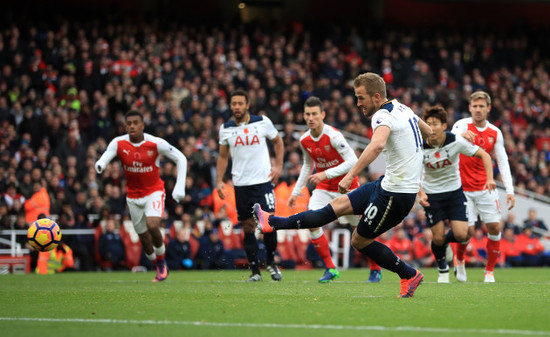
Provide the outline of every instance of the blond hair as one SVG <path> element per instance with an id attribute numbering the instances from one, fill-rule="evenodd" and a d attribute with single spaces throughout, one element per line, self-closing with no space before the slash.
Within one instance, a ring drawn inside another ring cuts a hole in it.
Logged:
<path id="1" fill-rule="evenodd" d="M 477 100 L 481 99 L 485 100 L 488 106 L 491 105 L 491 98 L 488 93 L 487 93 L 483 91 L 476 91 L 470 95 L 470 103 L 475 100 Z"/>
<path id="2" fill-rule="evenodd" d="M 379 93 L 382 99 L 386 99 L 386 85 L 384 80 L 380 76 L 376 74 L 371 72 L 367 72 L 359 75 L 355 78 L 354 83 L 354 88 L 357 88 L 363 86 L 369 96 L 373 96 L 374 94 Z"/>

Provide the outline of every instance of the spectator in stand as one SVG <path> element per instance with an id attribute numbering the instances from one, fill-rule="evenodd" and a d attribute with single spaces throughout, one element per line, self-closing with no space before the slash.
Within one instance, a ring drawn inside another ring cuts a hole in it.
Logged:
<path id="1" fill-rule="evenodd" d="M 510 267 L 520 266 L 523 265 L 523 258 L 522 253 L 524 248 L 520 246 L 520 242 L 514 233 L 514 229 L 511 227 L 505 227 L 503 231 L 503 237 L 501 251 L 501 260 L 504 260 L 505 266 Z"/>
<path id="2" fill-rule="evenodd" d="M 524 226 L 522 234 L 518 235 L 518 240 L 522 248 L 522 266 L 539 266 L 541 259 L 541 254 L 545 250 L 537 235 L 533 233 L 533 230 L 531 226 Z"/>
<path id="3" fill-rule="evenodd" d="M 474 236 L 470 239 L 470 243 L 465 253 L 465 261 L 468 266 L 477 267 L 484 266 L 486 262 L 487 258 L 486 245 L 487 241 L 487 237 L 484 231 L 480 228 L 476 228 L 474 232 Z"/>
<path id="4" fill-rule="evenodd" d="M 120 236 L 116 231 L 116 221 L 111 217 L 106 221 L 105 230 L 101 235 L 99 239 L 98 248 L 100 254 L 103 261 L 108 261 L 112 263 L 112 269 L 116 270 L 120 270 L 125 269 L 125 249 L 123 241 Z"/>
<path id="5" fill-rule="evenodd" d="M 535 208 L 530 208 L 528 211 L 528 217 L 523 223 L 523 228 L 531 227 L 531 230 L 534 234 L 535 235 L 540 238 L 540 237 L 544 236 L 544 233 L 548 234 L 548 229 L 544 223 L 541 219 L 537 219 L 537 213 Z"/>
<path id="6" fill-rule="evenodd" d="M 413 256 L 415 261 L 421 268 L 430 267 L 434 265 L 435 260 L 432 254 L 431 248 L 432 236 L 432 232 L 428 230 L 425 230 L 416 234 L 412 241 L 413 249 Z"/>
<path id="7" fill-rule="evenodd" d="M 166 258 L 168 266 L 170 270 L 188 269 L 192 269 L 194 265 L 192 258 L 191 245 L 190 247 L 189 238 L 191 234 L 191 231 L 189 227 L 181 227 L 177 232 L 176 238 L 171 239 L 167 246 L 166 251 Z"/>
<path id="8" fill-rule="evenodd" d="M 226 269 L 228 266 L 223 244 L 218 235 L 218 229 L 213 227 L 211 222 L 208 220 L 203 236 L 199 240 L 200 244 L 196 259 L 201 269 Z"/>
<path id="9" fill-rule="evenodd" d="M 402 225 L 394 228 L 393 233 L 388 243 L 389 246 L 394 253 L 402 260 L 407 263 L 411 265 L 415 265 L 415 268 L 419 266 L 414 262 L 413 246 L 412 241 L 408 237 L 408 236 Z"/>

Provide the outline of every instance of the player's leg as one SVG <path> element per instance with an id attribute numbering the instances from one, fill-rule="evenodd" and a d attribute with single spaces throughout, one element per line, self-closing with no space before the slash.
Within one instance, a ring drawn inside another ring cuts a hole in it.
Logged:
<path id="1" fill-rule="evenodd" d="M 466 200 L 466 209 L 468 221 L 468 228 L 466 238 L 462 241 L 460 241 L 454 236 L 457 242 L 456 246 L 456 250 L 454 267 L 455 275 L 458 281 L 463 282 L 467 282 L 467 276 L 465 266 L 465 253 L 470 239 L 473 235 L 475 230 L 475 224 L 477 220 L 478 214 L 478 208 L 479 192 L 464 192 Z M 450 236 L 446 239 L 449 241 L 453 239 Z"/>
<path id="2" fill-rule="evenodd" d="M 157 275 L 153 281 L 157 282 L 165 280 L 167 277 L 169 272 L 167 266 L 165 258 L 165 251 L 166 251 L 163 238 L 160 229 L 164 207 L 164 203 L 165 195 L 164 191 L 157 191 L 144 198 L 145 200 L 145 211 L 147 230 L 151 238 L 153 249 L 153 255 L 148 255 L 148 258 L 155 264 L 157 271 Z"/>
<path id="3" fill-rule="evenodd" d="M 398 274 L 401 279 L 401 289 L 399 297 L 412 297 L 416 289 L 423 279 L 423 275 L 417 270 L 406 263 L 396 256 L 390 248 L 380 242 L 374 240 L 376 237 L 397 225 L 404 219 L 414 204 L 416 198 L 415 194 L 392 193 L 384 191 L 379 185 L 377 180 L 376 185 L 371 194 L 365 194 L 360 191 L 355 193 L 358 189 L 349 194 L 352 205 L 360 204 L 364 199 L 368 200 L 368 204 L 365 208 L 362 218 L 352 236 L 352 246 L 360 252 L 373 260 L 380 266 Z"/>
<path id="4" fill-rule="evenodd" d="M 484 282 L 491 283 L 495 282 L 494 273 L 494 269 L 499 257 L 500 253 L 501 225 L 501 218 L 500 201 L 496 192 L 482 191 L 481 199 L 479 202 L 479 210 L 482 221 L 486 224 L 488 232 L 488 237 L 486 249 L 487 253 L 487 263 L 484 274 Z"/>
<path id="5" fill-rule="evenodd" d="M 369 258 L 369 266 L 370 272 L 369 277 L 366 282 L 369 283 L 377 283 L 381 281 L 382 275 L 381 267 L 373 260 Z"/>
<path id="6" fill-rule="evenodd" d="M 446 258 L 446 251 L 447 245 L 445 242 L 445 230 L 444 221 L 440 220 L 438 223 L 430 227 L 433 237 L 431 245 L 432 252 L 435 258 L 437 264 L 438 270 L 438 283 L 449 283 L 449 269 L 448 264 Z"/>
<path id="7" fill-rule="evenodd" d="M 454 264 L 455 275 L 458 281 L 463 282 L 467 281 L 467 276 L 465 267 L 464 254 L 470 237 L 467 210 L 467 200 L 461 188 L 460 189 L 449 193 L 449 198 L 447 199 L 446 206 L 447 217 L 450 221 L 451 228 L 447 233 L 445 237 L 445 244 L 448 246 L 450 242 L 459 245 L 457 255 L 461 255 Z"/>
<path id="8" fill-rule="evenodd" d="M 339 273 L 332 259 L 328 240 L 324 232 L 322 227 L 318 228 L 314 228 L 310 229 L 312 243 L 315 249 L 325 264 L 326 269 L 323 275 L 319 280 L 320 283 L 326 283 L 339 277 Z M 318 209 L 323 207 L 333 199 L 335 195 L 331 195 L 331 192 L 322 190 L 314 190 L 308 204 L 308 209 Z"/>
<path id="9" fill-rule="evenodd" d="M 235 186 L 235 197 L 237 209 L 238 219 L 241 223 L 243 229 L 244 235 L 243 243 L 249 264 L 250 269 L 252 273 L 247 282 L 254 282 L 261 281 L 260 265 L 258 257 L 259 247 L 257 239 L 255 235 L 255 223 L 252 218 L 249 210 L 250 208 L 250 203 L 254 201 L 253 197 L 252 186 Z"/>
<path id="10" fill-rule="evenodd" d="M 253 207 L 253 212 L 259 227 L 263 233 L 279 230 L 288 229 L 297 229 L 316 228 L 321 227 L 335 220 L 341 216 L 353 214 L 360 214 L 364 211 L 365 207 L 368 202 L 368 198 L 366 199 L 356 198 L 356 205 L 352 205 L 349 198 L 352 194 L 370 195 L 378 182 L 378 181 L 363 185 L 349 193 L 334 199 L 327 205 L 322 208 L 315 210 L 309 210 L 295 214 L 289 217 L 280 217 L 272 215 L 256 205 Z"/>
<path id="11" fill-rule="evenodd" d="M 277 234 L 273 232 L 274 233 L 263 233 L 263 242 L 266 249 L 266 270 L 270 273 L 272 280 L 279 281 L 282 279 L 282 275 L 275 261 L 275 258 L 277 246 Z M 262 207 L 271 213 L 275 213 L 275 195 L 273 190 L 273 186 L 270 182 L 259 185 L 257 195 L 253 200 L 259 200 Z M 256 229 L 256 223 L 252 216 L 250 219 L 254 232 Z M 248 210 L 250 210 L 249 206 Z"/>

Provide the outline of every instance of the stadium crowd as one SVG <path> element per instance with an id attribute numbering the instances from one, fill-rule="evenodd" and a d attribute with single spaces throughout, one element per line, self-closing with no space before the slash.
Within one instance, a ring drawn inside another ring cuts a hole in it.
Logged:
<path id="1" fill-rule="evenodd" d="M 166 183 L 167 193 L 165 219 L 169 254 L 176 254 L 172 268 L 225 268 L 234 266 L 243 256 L 238 247 L 229 255 L 228 240 L 220 223 L 237 222 L 228 207 L 217 205 L 214 189 L 219 125 L 231 118 L 227 97 L 234 89 L 245 89 L 249 95 L 252 114 L 266 114 L 281 129 L 285 146 L 285 160 L 282 184 L 292 185 L 299 173 L 301 162 L 296 125 L 303 124 L 303 101 L 312 94 L 320 97 L 325 103 L 327 124 L 360 136 L 371 137 L 370 123 L 356 110 L 351 80 L 361 72 L 371 71 L 381 74 L 388 85 L 389 95 L 410 106 L 419 116 L 428 106 L 440 104 L 450 113 L 448 125 L 469 114 L 467 97 L 475 90 L 486 90 L 494 100 L 489 120 L 502 129 L 516 187 L 550 196 L 550 56 L 548 47 L 540 43 L 543 33 L 525 27 L 513 28 L 501 33 L 487 33 L 473 29 L 467 31 L 415 29 L 325 26 L 315 28 L 299 22 L 272 27 L 227 23 L 220 26 L 146 23 L 53 20 L 49 22 L 5 24 L 0 34 L 0 182 L 2 193 L 0 204 L 1 229 L 25 229 L 39 213 L 54 214 L 63 229 L 93 229 L 109 222 L 109 228 L 101 239 L 90 235 L 66 235 L 63 240 L 73 249 L 77 269 L 90 270 L 102 266 L 100 262 L 116 255 L 115 269 L 125 257 L 111 228 L 127 219 L 124 179 L 119 162 L 115 161 L 107 167 L 103 175 L 97 175 L 93 166 L 112 138 L 123 133 L 123 115 L 133 108 L 145 116 L 146 132 L 163 138 L 180 148 L 189 161 L 185 200 L 178 205 L 169 197 L 175 182 L 175 166 L 169 161 L 161 163 L 161 176 Z M 389 238 L 391 248 L 404 259 L 422 266 L 433 265 L 423 211 L 417 208 Z M 504 250 L 501 265 L 541 264 L 543 260 L 520 262 L 509 257 L 542 254 L 537 238 L 525 227 L 513 221 L 506 221 L 505 240 L 511 242 Z M 470 264 L 482 263 L 483 253 L 471 244 Z M 282 253 L 280 257 L 290 267 L 303 257 Z M 375 178 L 365 171 L 360 177 L 363 182 Z M 310 254 L 305 257 L 313 266 L 319 260 Z M 484 240 L 481 228 L 475 239 Z M 364 261 L 354 260 L 353 265 L 361 266 Z M 284 208 L 285 201 L 276 207 Z"/>

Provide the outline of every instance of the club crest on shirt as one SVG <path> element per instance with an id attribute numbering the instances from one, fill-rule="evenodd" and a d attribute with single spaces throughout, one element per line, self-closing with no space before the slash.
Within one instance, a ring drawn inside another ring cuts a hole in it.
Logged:
<path id="1" fill-rule="evenodd" d="M 495 142 L 495 138 L 493 137 L 488 137 L 488 141 L 491 145 L 492 144 Z"/>
<path id="2" fill-rule="evenodd" d="M 153 150 L 149 150 L 148 149 L 147 154 L 149 157 L 153 157 L 154 155 L 154 151 Z"/>
<path id="3" fill-rule="evenodd" d="M 326 152 L 330 151 L 331 147 L 330 145 L 325 145 L 324 147 L 325 151 L 328 151 Z"/>

